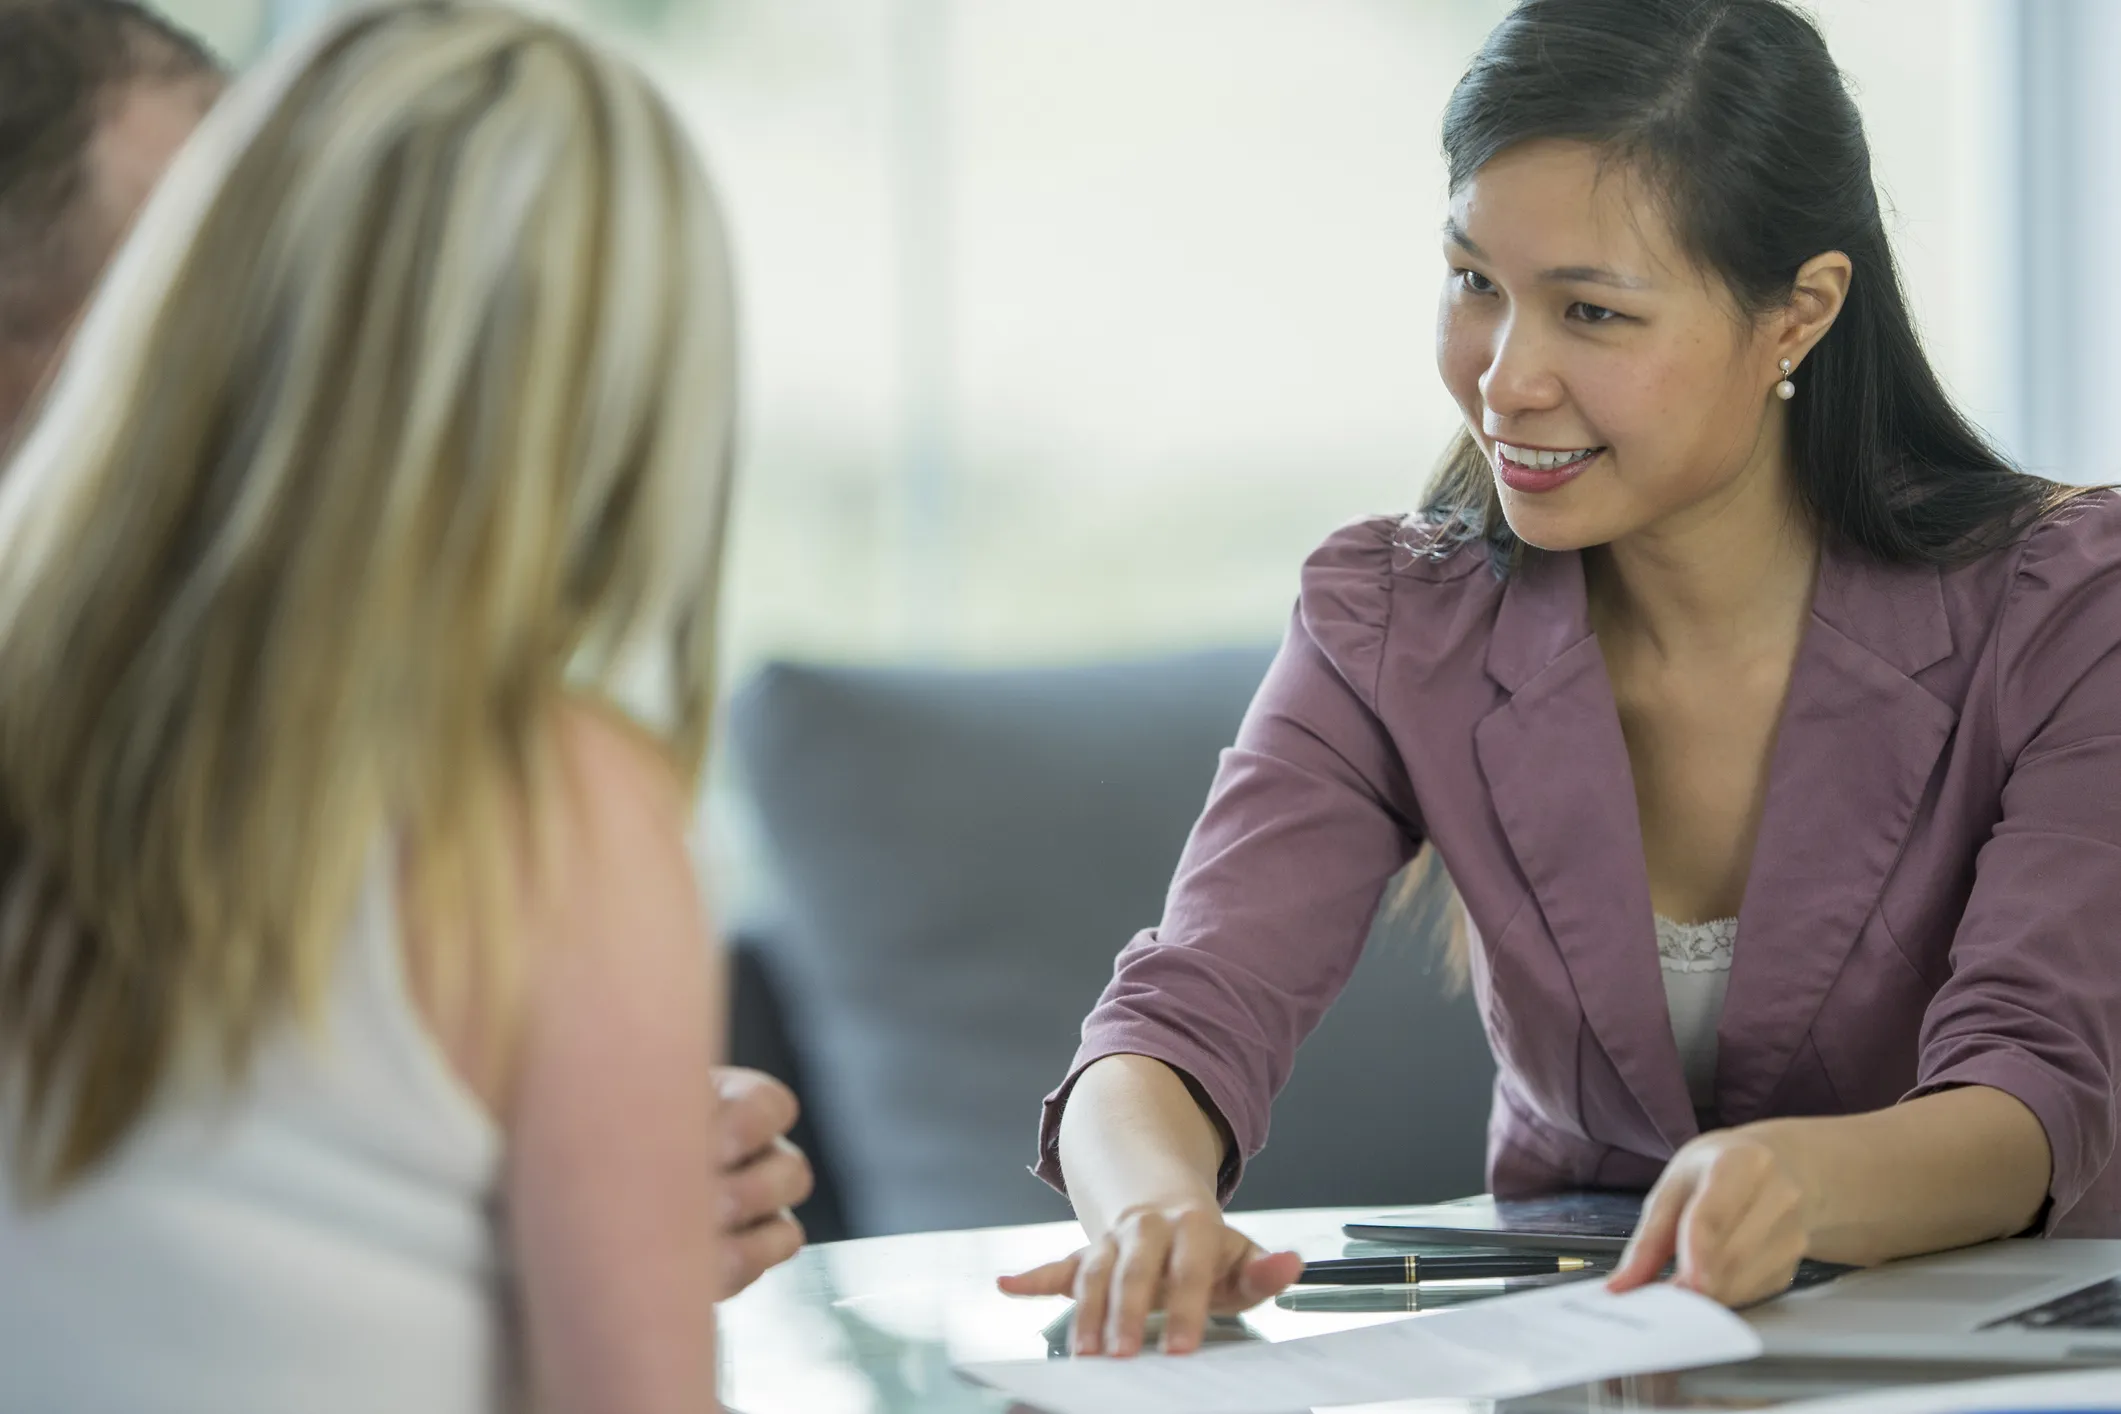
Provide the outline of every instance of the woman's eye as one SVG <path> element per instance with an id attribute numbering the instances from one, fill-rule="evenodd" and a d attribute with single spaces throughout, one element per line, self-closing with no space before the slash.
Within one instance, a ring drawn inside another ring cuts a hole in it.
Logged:
<path id="1" fill-rule="evenodd" d="M 1487 277 L 1469 269 L 1454 269 L 1453 276 L 1460 287 L 1470 293 L 1484 295 L 1494 292 L 1496 287 Z"/>
<path id="2" fill-rule="evenodd" d="M 1598 324 L 1615 321 L 1624 317 L 1614 310 L 1585 302 L 1576 302 L 1569 307 L 1568 313 L 1571 317 L 1587 323 Z"/>

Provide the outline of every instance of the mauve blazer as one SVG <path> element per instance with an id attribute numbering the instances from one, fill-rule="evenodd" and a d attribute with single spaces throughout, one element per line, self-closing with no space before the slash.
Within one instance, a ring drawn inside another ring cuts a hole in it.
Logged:
<path id="1" fill-rule="evenodd" d="M 1185 849 L 1161 925 L 1129 943 L 1090 1018 L 1070 1077 L 1045 1104 L 1038 1172 L 1056 1185 L 1059 1111 L 1080 1068 L 1114 1052 L 1154 1056 L 1191 1077 L 1235 1136 L 1221 1191 L 1265 1141 L 1268 1113 L 1302 1041 L 1351 975 L 1385 884 L 1425 840 L 1436 846 L 1473 925 L 1472 984 L 1499 1067 L 1489 1132 L 1488 1183 L 1504 1196 L 1584 1186 L 1645 1188 L 1697 1129 L 1667 1011 L 1629 761 L 1575 553 L 1528 552 L 1514 576 L 1498 579 L 1477 548 L 1430 555 L 1409 523 L 1375 518 L 1341 529 L 1305 564 L 1297 613 Z M 1866 1111 L 1954 1085 L 1987 1084 L 2021 1099 L 2043 1123 L 2054 1156 L 2046 1232 L 2121 1237 L 2121 1166 L 2112 1165 L 2121 1023 L 2121 499 L 2102 491 L 2053 514 L 2016 545 L 1956 570 L 1886 566 L 1842 547 L 1826 550 L 1780 723 L 1720 1030 L 1715 1110 L 1722 1123 Z"/>

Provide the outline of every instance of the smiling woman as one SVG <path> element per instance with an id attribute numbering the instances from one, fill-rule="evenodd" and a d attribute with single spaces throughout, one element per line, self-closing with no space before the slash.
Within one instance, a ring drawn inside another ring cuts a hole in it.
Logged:
<path id="1" fill-rule="evenodd" d="M 1308 560 L 1299 609 L 1189 844 L 1161 926 L 1130 943 L 1045 1116 L 1041 1172 L 1067 1185 L 1094 1243 L 1077 1257 L 1004 1282 L 1015 1292 L 1075 1291 L 1080 1349 L 1130 1354 L 1158 1303 L 1172 1348 L 1190 1348 L 1208 1311 L 1257 1301 L 1294 1275 L 1289 1254 L 1264 1254 L 1219 1218 L 1303 1038 L 1349 977 L 1386 881 L 1422 848 L 1445 862 L 1467 912 L 1464 956 L 1499 1066 L 1488 1179 L 1505 1196 L 1584 1187 L 1650 1190 L 1640 1231 L 1613 1284 L 1638 1286 L 1676 1258 L 1676 1281 L 1737 1305 L 1784 1288 L 1803 1256 L 1861 1264 L 2028 1231 L 2121 1236 L 2115 1077 L 2121 1068 L 2121 966 L 2104 921 L 2121 909 L 2121 674 L 2107 626 L 2121 620 L 2121 500 L 2062 488 L 2015 471 L 1950 403 L 1913 332 L 1883 227 L 1861 120 L 1816 28 L 1783 0 L 1526 0 L 1491 34 L 1450 100 L 1443 129 L 1451 180 L 1436 358 L 1465 426 L 1421 513 L 1349 525 Z"/>
<path id="2" fill-rule="evenodd" d="M 2010 542 L 2060 494 L 2009 466 L 1951 403 L 1917 339 L 1883 223 L 1860 118 L 1833 69 L 1763 75 L 1710 49 L 1683 72 L 1639 66 L 1660 39 L 1563 8 L 1539 20 L 1554 47 L 1513 54 L 1495 45 L 1459 86 L 1444 119 L 1453 201 L 1443 238 L 1451 270 L 1438 315 L 1438 365 L 1466 421 L 1424 510 L 1453 529 L 1441 539 L 1482 538 L 1506 564 L 1521 539 L 1552 549 L 1605 543 L 1681 504 L 1761 493 L 1795 496 L 1805 514 L 1886 561 L 1951 563 Z M 1570 469 L 1597 472 L 1564 507 L 1523 500 L 1576 481 L 1502 449 L 1546 450 L 1558 436 L 1599 454 Z M 1581 421 L 1593 405 L 1624 447 L 1625 457 Z M 1763 416 L 1762 386 L 1790 405 L 1784 418 Z M 1787 50 L 1788 38 L 1758 25 L 1759 44 Z M 1617 71 L 1637 76 L 1634 84 L 1593 81 Z"/>
<path id="3" fill-rule="evenodd" d="M 1456 187 L 1444 237 L 1450 269 L 1438 314 L 1439 367 L 1466 420 L 1460 467 L 1439 491 L 1438 512 L 1475 538 L 1516 537 L 1551 550 L 1611 542 L 1688 507 L 1720 508 L 1739 498 L 1783 499 L 1795 488 L 1784 476 L 1783 420 L 1764 415 L 1760 371 L 1800 363 L 1841 312 L 1852 267 L 1840 251 L 1817 255 L 1797 270 L 1778 318 L 1751 318 L 1719 281 L 1709 280 L 1663 221 L 1638 219 L 1658 198 L 1632 170 L 1612 168 L 1604 149 L 1576 139 L 1534 139 L 1508 145 Z"/>

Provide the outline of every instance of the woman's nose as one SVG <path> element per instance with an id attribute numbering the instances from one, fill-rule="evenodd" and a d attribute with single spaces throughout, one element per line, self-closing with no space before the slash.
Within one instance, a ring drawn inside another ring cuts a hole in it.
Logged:
<path id="1" fill-rule="evenodd" d="M 1503 418 L 1551 409 L 1561 402 L 1561 382 L 1553 369 L 1542 338 L 1522 322 L 1514 320 L 1499 329 L 1490 360 L 1478 383 L 1487 410 Z"/>

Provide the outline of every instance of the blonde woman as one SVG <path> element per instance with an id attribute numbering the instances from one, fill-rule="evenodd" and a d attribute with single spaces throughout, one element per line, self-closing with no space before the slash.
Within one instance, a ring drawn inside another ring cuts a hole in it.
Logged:
<path id="1" fill-rule="evenodd" d="M 718 1187 L 709 1068 L 719 1050 L 721 985 L 682 835 L 709 728 L 712 629 L 731 428 L 731 314 L 722 233 L 707 185 L 670 114 L 633 70 L 546 22 L 488 6 L 436 2 L 360 11 L 238 86 L 177 161 L 91 310 L 49 404 L 0 485 L 0 1408 L 68 1411 L 711 1410 Z"/>

